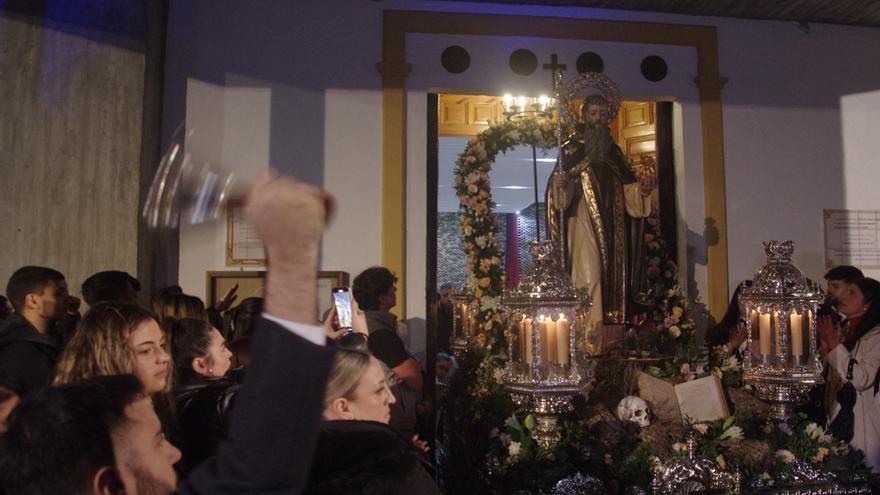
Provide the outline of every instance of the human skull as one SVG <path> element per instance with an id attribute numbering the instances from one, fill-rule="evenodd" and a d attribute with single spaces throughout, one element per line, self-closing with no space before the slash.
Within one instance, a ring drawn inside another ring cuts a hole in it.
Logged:
<path id="1" fill-rule="evenodd" d="M 617 415 L 619 419 L 626 421 L 631 421 L 636 423 L 643 427 L 651 425 L 650 415 L 650 411 L 645 400 L 636 396 L 625 396 L 619 403 L 617 409 Z"/>

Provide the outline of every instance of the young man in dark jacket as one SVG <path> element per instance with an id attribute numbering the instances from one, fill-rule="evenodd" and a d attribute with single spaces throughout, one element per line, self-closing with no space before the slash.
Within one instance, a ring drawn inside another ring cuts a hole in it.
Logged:
<path id="1" fill-rule="evenodd" d="M 6 291 L 15 312 L 9 319 L 0 322 L 0 374 L 14 379 L 20 384 L 23 397 L 46 386 L 51 379 L 62 344 L 60 336 L 52 332 L 54 325 L 60 321 L 78 317 L 79 300 L 69 295 L 65 278 L 60 272 L 50 268 L 34 266 L 26 266 L 19 269 L 10 277 Z"/>

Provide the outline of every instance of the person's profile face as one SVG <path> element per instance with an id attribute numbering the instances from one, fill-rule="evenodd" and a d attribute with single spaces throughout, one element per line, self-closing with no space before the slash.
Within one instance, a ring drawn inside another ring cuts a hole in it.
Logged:
<path id="1" fill-rule="evenodd" d="M 588 124 L 593 125 L 607 125 L 608 115 L 608 104 L 590 104 L 586 110 L 585 119 Z"/>
<path id="2" fill-rule="evenodd" d="M 447 287 L 440 290 L 440 299 L 439 304 L 446 306 L 451 305 L 451 298 L 452 288 Z"/>
<path id="3" fill-rule="evenodd" d="M 438 359 L 436 363 L 436 378 L 442 380 L 448 377 L 451 367 L 451 363 L 444 359 Z"/>
<path id="4" fill-rule="evenodd" d="M 390 405 L 394 403 L 395 399 L 386 382 L 384 370 L 377 360 L 371 357 L 370 363 L 355 390 L 352 399 L 347 402 L 353 420 L 375 421 L 387 424 L 390 419 Z"/>
<path id="5" fill-rule="evenodd" d="M 226 346 L 226 342 L 222 335 L 216 328 L 212 328 L 210 335 L 210 343 L 208 349 L 207 361 L 209 370 L 209 376 L 220 377 L 224 376 L 231 367 L 231 360 L 232 354 Z"/>
<path id="6" fill-rule="evenodd" d="M 155 320 L 151 318 L 142 322 L 129 334 L 128 343 L 134 353 L 135 374 L 141 381 L 147 394 L 157 393 L 164 390 L 168 379 L 170 359 L 166 349 L 166 340 L 164 334 Z"/>
<path id="7" fill-rule="evenodd" d="M 830 301 L 835 304 L 839 303 L 849 284 L 843 280 L 828 280 L 827 282 L 826 293 Z"/>
<path id="8" fill-rule="evenodd" d="M 61 280 L 59 281 L 50 281 L 43 289 L 37 297 L 38 310 L 41 316 L 46 319 L 53 320 L 64 318 L 66 312 L 66 308 L 65 304 L 69 295 L 66 281 Z"/>
<path id="9" fill-rule="evenodd" d="M 117 466 L 126 494 L 147 495 L 161 494 L 170 495 L 176 487 L 177 478 L 173 465 L 181 459 L 181 452 L 170 443 L 162 432 L 161 425 L 150 400 L 146 397 L 126 406 L 127 422 L 113 432 L 114 453 L 117 461 Z"/>

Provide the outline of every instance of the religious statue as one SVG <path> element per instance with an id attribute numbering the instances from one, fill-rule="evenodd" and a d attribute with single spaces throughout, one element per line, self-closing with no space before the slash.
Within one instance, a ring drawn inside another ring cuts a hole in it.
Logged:
<path id="1" fill-rule="evenodd" d="M 547 188 L 548 222 L 552 238 L 562 247 L 566 265 L 575 287 L 585 287 L 594 302 L 587 325 L 587 339 L 591 354 L 603 352 L 603 327 L 624 324 L 631 315 L 633 296 L 646 286 L 644 242 L 642 219 L 651 215 L 651 194 L 657 184 L 653 171 L 646 171 L 637 177 L 619 146 L 613 140 L 609 127 L 620 101 L 609 110 L 609 99 L 595 93 L 585 98 L 581 113 L 584 123 L 582 136 L 573 135 L 563 153 L 561 165 L 552 176 Z"/>

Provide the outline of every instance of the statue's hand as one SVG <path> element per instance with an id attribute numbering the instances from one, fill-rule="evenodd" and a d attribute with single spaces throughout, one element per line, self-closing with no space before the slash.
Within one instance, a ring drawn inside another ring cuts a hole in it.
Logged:
<path id="1" fill-rule="evenodd" d="M 641 194 L 648 197 L 657 186 L 657 178 L 653 175 L 643 175 L 639 177 Z"/>

